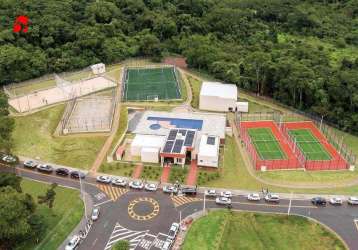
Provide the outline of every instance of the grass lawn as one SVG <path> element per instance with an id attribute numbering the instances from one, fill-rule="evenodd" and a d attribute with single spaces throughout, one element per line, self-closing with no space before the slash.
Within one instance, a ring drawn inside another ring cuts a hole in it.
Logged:
<path id="1" fill-rule="evenodd" d="M 121 105 L 120 114 L 120 118 L 119 125 L 114 138 L 112 142 L 112 144 L 108 153 L 111 154 L 119 140 L 125 132 L 127 128 L 128 118 L 128 111 L 126 106 L 122 104 Z"/>
<path id="2" fill-rule="evenodd" d="M 174 183 L 177 181 L 182 184 L 185 183 L 186 178 L 188 173 L 188 167 L 186 166 L 183 168 L 182 169 L 179 165 L 178 167 L 172 167 L 169 176 L 169 182 Z"/>
<path id="3" fill-rule="evenodd" d="M 212 211 L 206 216 L 201 218 L 194 222 L 189 230 L 184 243 L 183 250 L 189 250 L 193 249 L 200 250 L 222 249 L 222 250 L 251 249 L 255 250 L 264 249 L 295 249 L 330 250 L 345 249 L 343 243 L 334 235 L 319 224 L 312 222 L 305 218 L 297 216 L 292 216 L 288 217 L 284 215 L 264 214 L 244 212 L 235 212 L 231 213 L 226 210 Z"/>
<path id="4" fill-rule="evenodd" d="M 155 166 L 145 165 L 143 168 L 140 178 L 145 180 L 158 181 L 160 179 L 162 171 L 162 168 L 158 165 L 159 166 Z"/>
<path id="5" fill-rule="evenodd" d="M 12 136 L 14 144 L 14 153 L 18 155 L 30 157 L 34 158 L 39 156 L 41 160 L 57 164 L 61 164 L 85 169 L 89 169 L 97 154 L 101 148 L 106 138 L 105 136 L 89 136 L 85 135 L 73 136 L 64 136 L 58 137 L 52 136 L 62 115 L 65 105 L 63 104 L 26 116 L 15 117 L 15 128 Z"/>
<path id="6" fill-rule="evenodd" d="M 134 170 L 135 166 L 134 164 L 119 162 L 115 162 L 111 163 L 103 163 L 100 167 L 99 172 L 119 176 L 131 177 Z"/>
<path id="7" fill-rule="evenodd" d="M 41 236 L 41 242 L 36 246 L 34 242 L 29 242 L 24 246 L 19 247 L 18 249 L 25 250 L 29 249 L 42 250 L 48 250 L 57 249 L 61 243 L 65 240 L 68 235 L 80 221 L 84 212 L 84 208 L 82 200 L 79 197 L 79 192 L 76 190 L 60 187 L 55 188 L 56 198 L 54 203 L 54 207 L 51 209 L 44 205 L 38 205 L 37 208 L 38 213 L 44 216 L 47 228 L 44 236 Z M 50 185 L 23 179 L 21 184 L 23 192 L 31 195 L 37 201 L 37 195 L 43 195 L 49 187 Z"/>
<path id="8" fill-rule="evenodd" d="M 194 108 L 199 108 L 199 99 L 202 82 L 190 76 L 187 76 L 187 78 L 190 84 L 192 92 L 192 99 L 191 106 Z"/>

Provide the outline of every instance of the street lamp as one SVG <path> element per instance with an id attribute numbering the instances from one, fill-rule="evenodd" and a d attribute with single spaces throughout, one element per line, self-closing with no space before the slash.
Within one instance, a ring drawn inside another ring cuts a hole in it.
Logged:
<path id="1" fill-rule="evenodd" d="M 80 193 L 84 203 L 85 215 L 86 221 L 88 221 L 87 213 L 87 209 L 85 197 L 82 190 L 82 185 L 81 176 L 79 176 L 80 188 Z"/>

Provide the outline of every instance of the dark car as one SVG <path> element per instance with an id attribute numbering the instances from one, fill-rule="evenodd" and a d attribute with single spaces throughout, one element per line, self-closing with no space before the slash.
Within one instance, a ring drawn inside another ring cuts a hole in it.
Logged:
<path id="1" fill-rule="evenodd" d="M 55 169 L 57 170 L 55 171 L 57 175 L 66 176 L 70 175 L 69 174 L 69 170 L 65 168 L 57 168 L 59 169 Z"/>
<path id="2" fill-rule="evenodd" d="M 38 165 L 37 168 L 38 171 L 48 173 L 52 173 L 53 171 L 53 167 L 47 164 L 41 164 L 43 165 Z"/>
<path id="3" fill-rule="evenodd" d="M 196 188 L 186 187 L 187 188 L 182 188 L 181 191 L 182 194 L 187 195 L 195 195 L 197 194 L 197 190 Z"/>
<path id="4" fill-rule="evenodd" d="M 318 206 L 326 206 L 327 202 L 325 198 L 319 197 L 315 197 L 311 199 L 312 204 Z"/>
<path id="5" fill-rule="evenodd" d="M 81 179 L 85 178 L 85 174 L 81 172 L 77 171 L 72 171 L 70 174 L 71 178 L 77 179 L 81 178 Z"/>

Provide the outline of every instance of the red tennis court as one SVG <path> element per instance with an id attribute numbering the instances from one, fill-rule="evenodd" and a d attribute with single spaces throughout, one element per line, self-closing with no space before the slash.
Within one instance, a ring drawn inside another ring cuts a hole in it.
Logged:
<path id="1" fill-rule="evenodd" d="M 290 131 L 301 129 L 307 129 L 311 131 L 311 132 L 321 144 L 325 150 L 329 153 L 331 158 L 328 160 L 310 160 L 305 157 L 304 152 L 297 147 L 295 151 L 297 158 L 304 162 L 304 167 L 308 170 L 335 170 L 346 169 L 350 166 L 345 159 L 339 154 L 334 146 L 330 144 L 326 138 L 314 124 L 313 122 L 309 121 L 304 121 L 300 122 L 291 122 L 283 123 L 281 129 L 283 134 L 287 139 L 291 145 L 291 148 L 296 148 L 295 141 L 294 143 L 289 135 Z"/>
<path id="2" fill-rule="evenodd" d="M 240 132 L 241 138 L 250 157 L 256 170 L 261 170 L 265 166 L 267 170 L 288 169 L 293 169 L 302 168 L 300 163 L 291 149 L 288 144 L 285 137 L 282 134 L 276 125 L 273 121 L 241 121 L 240 124 Z M 277 142 L 280 148 L 285 154 L 284 159 L 263 159 L 262 154 L 259 153 L 255 144 L 250 136 L 248 130 L 254 128 L 268 128 L 271 132 L 275 138 L 275 142 Z"/>

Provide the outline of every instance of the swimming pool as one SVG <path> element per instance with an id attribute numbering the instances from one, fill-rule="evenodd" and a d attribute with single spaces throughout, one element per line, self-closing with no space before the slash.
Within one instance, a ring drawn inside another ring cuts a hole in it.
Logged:
<path id="1" fill-rule="evenodd" d="M 146 119 L 150 121 L 161 122 L 159 121 L 169 122 L 170 124 L 171 125 L 177 127 L 175 128 L 179 128 L 192 129 L 201 130 L 203 125 L 203 120 L 191 119 L 174 118 L 162 117 L 157 117 L 151 116 Z"/>

